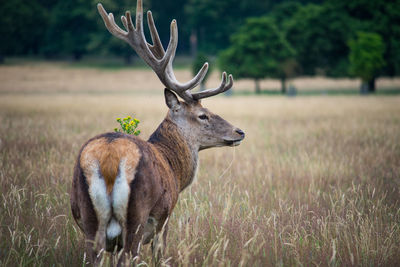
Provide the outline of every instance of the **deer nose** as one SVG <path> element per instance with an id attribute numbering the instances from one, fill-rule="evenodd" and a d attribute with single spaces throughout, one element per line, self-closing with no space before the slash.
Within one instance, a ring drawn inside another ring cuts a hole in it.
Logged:
<path id="1" fill-rule="evenodd" d="M 242 140 L 245 136 L 245 133 L 240 129 L 236 129 L 236 133 L 237 133 L 241 136 Z"/>

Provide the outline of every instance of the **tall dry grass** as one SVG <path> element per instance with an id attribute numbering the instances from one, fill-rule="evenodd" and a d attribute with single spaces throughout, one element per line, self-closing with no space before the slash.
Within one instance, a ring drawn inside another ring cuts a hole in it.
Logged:
<path id="1" fill-rule="evenodd" d="M 201 164 L 196 181 L 183 192 L 171 218 L 164 264 L 174 266 L 314 266 L 391 266 L 400 265 L 400 97 L 302 97 L 296 98 L 274 97 L 217 97 L 204 101 L 204 105 L 244 130 L 247 134 L 244 142 L 237 148 L 210 149 L 200 153 Z M 0 266 L 74 266 L 85 265 L 83 237 L 72 218 L 69 206 L 69 192 L 74 162 L 80 147 L 89 137 L 116 128 L 115 118 L 130 114 L 141 119 L 142 138 L 147 138 L 163 118 L 167 110 L 160 92 L 147 95 L 140 93 L 109 94 L 99 75 L 98 92 L 80 93 L 61 92 L 20 94 L 8 91 L 0 94 L 0 179 L 1 183 L 0 220 Z M 152 264 L 150 247 L 144 247 L 140 253 L 143 264 Z M 43 87 L 50 92 L 43 79 Z"/>

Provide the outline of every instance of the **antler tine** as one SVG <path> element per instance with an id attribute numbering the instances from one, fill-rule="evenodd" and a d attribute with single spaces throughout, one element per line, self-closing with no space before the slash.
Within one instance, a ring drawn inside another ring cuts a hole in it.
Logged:
<path id="1" fill-rule="evenodd" d="M 121 19 L 124 25 L 124 26 L 128 31 L 128 33 L 135 31 L 135 29 L 133 25 L 131 16 L 130 11 L 126 11 L 125 16 L 121 16 Z"/>
<path id="2" fill-rule="evenodd" d="M 99 3 L 97 6 L 99 12 L 104 22 L 106 27 L 109 31 L 110 33 L 119 38 L 123 40 L 125 40 L 127 34 L 128 33 L 124 31 L 115 23 L 114 18 L 112 13 L 107 14 L 107 13 L 103 7 L 102 4 Z"/>
<path id="3" fill-rule="evenodd" d="M 204 91 L 197 93 L 193 93 L 192 96 L 194 100 L 197 100 L 212 96 L 222 93 L 230 89 L 233 85 L 233 79 L 232 75 L 229 75 L 229 81 L 226 85 L 227 80 L 227 76 L 226 72 L 223 72 L 222 76 L 222 80 L 220 86 L 217 88 L 212 89 L 208 89 Z"/>
<path id="4" fill-rule="evenodd" d="M 142 0 L 137 0 L 136 13 L 136 28 L 139 32 L 143 33 L 143 9 Z"/>
<path id="5" fill-rule="evenodd" d="M 167 66 L 171 68 L 172 71 L 172 63 L 175 56 L 176 51 L 178 42 L 178 32 L 176 20 L 175 19 L 171 21 L 170 32 L 170 40 L 165 53 L 162 59 L 161 60 L 161 68 L 163 71 L 163 76 L 165 75 L 165 71 L 167 67 Z"/>
<path id="6" fill-rule="evenodd" d="M 150 49 L 157 58 L 160 59 L 164 56 L 165 52 L 165 51 L 162 45 L 159 37 L 158 32 L 155 26 L 154 20 L 151 11 L 148 11 L 147 14 L 148 23 L 152 40 L 153 45 L 148 44 Z"/>
<path id="7" fill-rule="evenodd" d="M 201 83 L 201 82 L 204 78 L 208 70 L 208 63 L 206 62 L 199 71 L 193 79 L 183 84 L 179 83 L 176 79 L 173 72 L 172 68 L 173 67 L 169 65 L 167 69 L 167 72 L 171 78 L 170 79 L 171 83 L 170 84 L 170 86 L 176 89 L 174 91 L 178 93 L 191 90 L 192 89 Z"/>

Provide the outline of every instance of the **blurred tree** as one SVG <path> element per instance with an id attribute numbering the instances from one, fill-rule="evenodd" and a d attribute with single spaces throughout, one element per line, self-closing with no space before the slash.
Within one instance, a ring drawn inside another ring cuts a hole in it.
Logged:
<path id="1" fill-rule="evenodd" d="M 47 33 L 46 45 L 43 49 L 44 54 L 51 57 L 65 54 L 69 55 L 73 55 L 74 59 L 79 60 L 87 51 L 87 47 L 90 40 L 90 35 L 95 29 L 95 24 L 93 20 L 96 9 L 95 5 L 91 1 L 83 0 L 71 0 L 69 1 L 58 1 L 51 12 L 50 23 Z"/>
<path id="2" fill-rule="evenodd" d="M 280 30 L 284 30 L 286 25 L 285 25 L 290 19 L 302 6 L 300 2 L 296 1 L 290 1 L 286 2 L 283 2 L 274 6 L 274 7 L 268 15 L 272 17 L 275 21 L 277 25 Z"/>
<path id="3" fill-rule="evenodd" d="M 98 1 L 93 1 L 93 8 L 93 25 L 95 29 L 90 34 L 90 40 L 87 45 L 87 49 L 89 53 L 100 55 L 122 57 L 126 65 L 132 64 L 135 57 L 135 52 L 127 43 L 111 35 L 106 28 L 103 21 L 97 11 L 96 5 Z M 121 22 L 120 18 L 128 9 L 131 13 L 133 22 L 135 23 L 136 3 L 128 0 L 102 0 L 101 2 L 108 13 L 113 13 L 114 15 L 115 21 L 121 28 L 125 30 Z M 144 1 L 144 8 L 147 9 L 148 1 Z"/>
<path id="4" fill-rule="evenodd" d="M 352 35 L 352 20 L 346 13 L 336 12 L 329 6 L 321 6 L 313 4 L 309 4 L 299 8 L 297 12 L 284 24 L 286 35 L 289 42 L 295 47 L 297 54 L 297 59 L 302 68 L 302 72 L 307 75 L 323 74 L 333 76 L 345 76 L 347 73 L 347 60 L 348 50 L 347 41 Z"/>
<path id="5" fill-rule="evenodd" d="M 192 72 L 195 76 L 204 64 L 205 62 L 209 62 L 209 59 L 206 54 L 202 52 L 198 52 L 192 65 Z M 204 90 L 205 86 L 205 84 L 209 76 L 213 69 L 211 64 L 209 64 L 208 72 L 202 81 L 200 85 L 200 90 Z"/>
<path id="6" fill-rule="evenodd" d="M 361 93 L 375 92 L 375 79 L 379 73 L 379 72 L 385 64 L 384 58 L 383 57 L 385 49 L 383 41 L 380 35 L 375 33 L 359 32 L 357 34 L 357 38 L 352 40 L 349 42 L 350 52 L 349 56 L 350 66 L 350 70 L 351 74 L 355 75 L 361 78 L 362 82 L 361 89 Z"/>
<path id="7" fill-rule="evenodd" d="M 350 1 L 344 0 L 327 0 L 325 4 L 332 12 L 346 14 L 352 18 L 351 23 L 346 27 L 352 33 L 349 39 L 355 38 L 358 31 L 370 32 L 374 32 L 380 35 L 384 41 L 385 47 L 384 59 L 386 63 L 382 70 L 381 74 L 384 75 L 395 76 L 400 75 L 400 0 L 383 0 L 379 1 L 359 0 L 354 0 Z"/>
<path id="8" fill-rule="evenodd" d="M 152 12 L 152 13 L 162 42 L 165 48 L 168 44 L 170 36 L 170 29 L 169 25 L 173 19 L 176 19 L 178 24 L 179 37 L 179 41 L 178 52 L 181 51 L 187 52 L 190 48 L 189 38 L 191 33 L 191 29 L 188 23 L 188 17 L 186 16 L 184 7 L 188 0 L 176 0 L 172 1 L 158 0 L 150 0 L 149 3 L 149 8 Z"/>
<path id="9" fill-rule="evenodd" d="M 374 13 L 375 16 L 373 24 L 377 27 L 375 28 L 370 27 L 369 31 L 374 31 L 382 36 L 385 43 L 385 50 L 384 57 L 386 64 L 383 70 L 383 74 L 391 76 L 400 76 L 400 0 L 395 1 L 383 1 L 386 3 L 380 3 L 379 12 Z"/>
<path id="10" fill-rule="evenodd" d="M 248 0 L 250 1 L 232 0 L 219 1 L 211 0 L 189 0 L 185 6 L 185 12 L 188 19 L 188 25 L 191 29 L 190 31 L 195 34 L 198 41 L 198 48 L 202 51 L 213 54 L 225 48 L 229 45 L 229 36 L 241 26 L 249 16 L 259 16 L 265 14 L 270 6 L 270 1 Z"/>
<path id="11" fill-rule="evenodd" d="M 285 59 L 279 63 L 278 73 L 277 78 L 279 78 L 281 82 L 281 91 L 284 95 L 287 91 L 286 80 L 292 78 L 296 76 L 300 73 L 300 66 L 296 60 L 293 53 L 291 57 Z"/>
<path id="12" fill-rule="evenodd" d="M 38 54 L 43 44 L 43 38 L 45 34 L 45 30 L 47 25 L 45 9 L 36 1 L 11 0 L 13 1 L 0 1 L 0 35 L 3 39 L 0 43 L 0 61 L 2 61 L 5 55 Z"/>
<path id="13" fill-rule="evenodd" d="M 251 78 L 255 80 L 255 87 L 256 93 L 261 93 L 260 89 L 259 80 L 266 77 L 280 78 L 282 82 L 282 92 L 286 91 L 285 81 L 287 77 L 288 72 L 285 71 L 285 62 L 288 62 L 294 58 L 295 52 L 278 29 L 272 18 L 268 17 L 261 17 L 248 19 L 244 25 L 239 28 L 238 32 L 232 35 L 231 40 L 231 46 L 221 53 L 219 59 L 221 68 L 232 74 L 237 78 Z"/>
<path id="14" fill-rule="evenodd" d="M 385 45 L 384 59 L 386 63 L 382 70 L 381 75 L 395 76 L 400 74 L 400 0 L 383 0 L 379 1 L 361 0 L 270 0 L 266 1 L 256 0 L 226 0 L 222 1 L 206 0 L 178 0 L 174 1 L 147 0 L 143 2 L 145 10 L 152 9 L 162 42 L 166 47 L 169 40 L 169 26 L 171 19 L 177 19 L 179 24 L 179 42 L 178 53 L 186 53 L 192 50 L 192 55 L 196 54 L 197 48 L 208 54 L 215 54 L 228 47 L 230 35 L 246 22 L 246 18 L 267 15 L 273 18 L 278 28 L 285 36 L 296 52 L 297 71 L 298 66 L 305 75 L 323 74 L 333 76 L 344 76 L 348 74 L 349 64 L 349 51 L 348 40 L 356 38 L 356 31 L 375 32 L 381 36 Z M 53 0 L 9 0 L 0 2 L 0 33 L 3 39 L 0 45 L 0 62 L 3 55 L 28 55 L 43 54 L 47 56 L 73 56 L 77 59 L 86 54 L 123 56 L 126 62 L 130 62 L 135 54 L 127 44 L 112 37 L 105 29 L 96 9 L 97 0 L 73 0 L 69 1 Z M 113 12 L 116 18 L 116 23 L 122 26 L 119 18 L 125 10 L 131 10 L 133 15 L 136 1 L 126 0 L 101 0 L 108 12 Z M 294 64 L 292 60 L 288 62 L 281 61 L 283 70 Z M 148 37 L 147 27 L 145 26 L 146 36 Z"/>

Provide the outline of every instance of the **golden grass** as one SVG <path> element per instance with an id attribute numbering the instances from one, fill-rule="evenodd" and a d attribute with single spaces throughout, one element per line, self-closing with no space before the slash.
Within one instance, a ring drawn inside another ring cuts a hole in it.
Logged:
<path id="1" fill-rule="evenodd" d="M 27 93 L 68 92 L 74 93 L 76 92 L 97 93 L 99 92 L 157 94 L 162 86 L 150 68 L 144 69 L 129 69 L 115 70 L 70 68 L 68 65 L 60 63 L 56 64 L 42 63 L 26 63 L 25 65 L 3 66 L 0 65 L 0 82 L 1 80 L 0 92 L 29 92 Z M 289 81 L 301 92 L 305 92 L 311 90 L 328 90 L 332 91 L 337 90 L 358 90 L 360 85 L 359 79 L 337 79 L 321 77 L 302 77 Z M 377 80 L 377 89 L 396 89 L 400 88 L 400 78 L 381 78 Z M 234 87 L 235 92 L 254 92 L 254 81 L 249 79 L 235 80 Z M 265 79 L 261 81 L 261 88 L 265 90 L 280 91 L 280 81 L 271 79 Z M 221 82 L 221 76 L 218 71 L 214 71 L 210 76 L 207 82 L 208 87 L 216 87 Z M 185 81 L 191 79 L 192 75 L 189 70 L 179 69 L 175 71 L 178 80 Z"/>
<path id="2" fill-rule="evenodd" d="M 247 134 L 244 142 L 237 148 L 210 149 L 200 153 L 201 164 L 198 176 L 194 183 L 182 193 L 170 220 L 167 249 L 164 264 L 175 266 L 291 266 L 295 265 L 350 266 L 394 266 L 400 264 L 400 142 L 400 97 L 283 97 L 236 97 L 228 98 L 219 96 L 204 101 L 204 105 L 244 130 Z M 116 128 L 115 118 L 133 114 L 141 119 L 142 138 L 147 138 L 162 119 L 167 111 L 159 85 L 151 89 L 152 94 L 123 92 L 111 95 L 107 79 L 120 78 L 121 73 L 91 70 L 72 70 L 82 88 L 71 88 L 71 92 L 51 91 L 51 71 L 45 68 L 33 87 L 27 84 L 14 90 L 31 91 L 26 95 L 3 89 L 5 85 L 12 86 L 15 73 L 2 74 L 0 93 L 0 179 L 1 183 L 0 220 L 0 266 L 73 266 L 84 265 L 83 237 L 72 218 L 69 206 L 69 192 L 74 162 L 80 147 L 89 137 Z M 141 250 L 142 262 L 151 264 L 151 250 L 148 245 Z M 86 74 L 90 85 L 93 74 L 97 84 L 89 90 L 85 87 Z M 36 88 L 44 88 L 40 94 L 35 92 Z"/>

